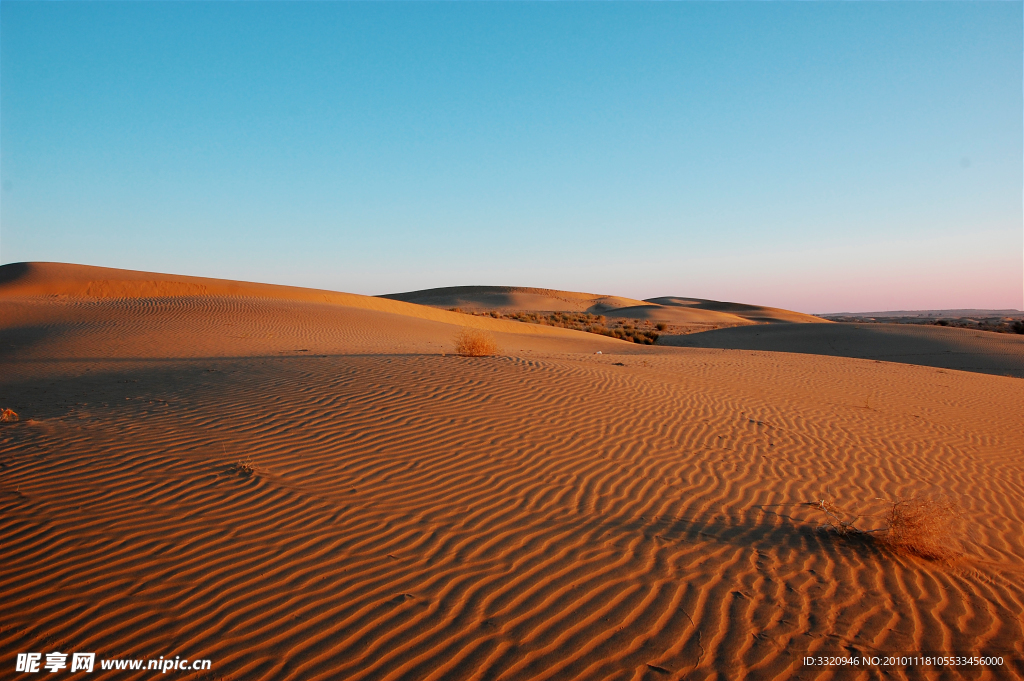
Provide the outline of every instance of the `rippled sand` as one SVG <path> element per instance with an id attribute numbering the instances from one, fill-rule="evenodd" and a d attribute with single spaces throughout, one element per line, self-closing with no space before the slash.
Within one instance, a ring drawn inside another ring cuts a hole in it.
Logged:
<path id="1" fill-rule="evenodd" d="M 33 291 L 0 286 L 0 406 L 16 409 L 23 421 L 0 426 L 0 649 L 9 675 L 15 652 L 92 649 L 106 657 L 189 655 L 213 660 L 212 679 L 605 679 L 880 678 L 879 671 L 807 669 L 803 655 L 939 651 L 1000 652 L 1017 660 L 1000 669 L 963 671 L 965 678 L 1019 678 L 1024 656 L 1024 390 L 1020 379 L 860 359 L 743 350 L 645 347 L 572 331 L 492 320 L 357 296 L 325 299 L 188 290 L 139 290 L 115 281 L 110 297 L 47 294 L 43 276 Z M 821 529 L 822 515 L 804 503 L 826 498 L 859 514 L 862 528 L 882 528 L 885 500 L 938 492 L 954 498 L 963 509 L 962 556 L 947 565 L 892 552 L 878 541 L 844 539 Z M 490 329 L 504 349 L 499 357 L 467 358 L 450 355 L 460 323 Z M 948 672 L 894 669 L 892 678 L 958 678 Z"/>

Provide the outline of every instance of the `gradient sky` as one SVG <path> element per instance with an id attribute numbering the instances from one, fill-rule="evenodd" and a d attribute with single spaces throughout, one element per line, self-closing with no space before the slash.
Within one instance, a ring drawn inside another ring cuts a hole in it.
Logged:
<path id="1" fill-rule="evenodd" d="M 1024 22 L 1021 2 L 584 4 L 580 3 L 29 3 L 2 1 L 0 10 L 0 262 L 55 261 L 297 285 L 373 294 L 449 285 L 491 284 L 547 287 L 640 297 L 679 295 L 764 304 L 810 312 L 937 308 L 1024 308 L 1024 101 Z"/>

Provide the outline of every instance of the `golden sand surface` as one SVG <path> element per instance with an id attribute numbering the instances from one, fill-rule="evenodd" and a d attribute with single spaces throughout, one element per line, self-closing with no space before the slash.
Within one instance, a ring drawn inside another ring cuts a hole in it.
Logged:
<path id="1" fill-rule="evenodd" d="M 13 408 L 22 420 L 0 424 L 0 676 L 10 677 L 15 652 L 96 651 L 100 657 L 186 656 L 213 660 L 210 679 L 719 679 L 1020 678 L 1024 671 L 1024 385 L 1019 378 L 864 359 L 760 350 L 642 346 L 576 331 L 463 315 L 404 302 L 353 295 L 50 264 L 0 267 L 0 408 Z M 887 503 L 919 495 L 946 496 L 962 509 L 946 540 L 961 553 L 949 562 L 932 561 L 889 548 L 880 534 L 839 536 L 811 504 L 826 499 L 856 515 L 860 529 L 883 529 Z M 1000 668 L 814 668 L 803 657 L 925 653 L 1003 654 Z M 453 356 L 454 337 L 467 326 L 492 333 L 502 350 L 490 358 Z M 118 678 L 153 678 L 144 672 L 110 672 Z"/>

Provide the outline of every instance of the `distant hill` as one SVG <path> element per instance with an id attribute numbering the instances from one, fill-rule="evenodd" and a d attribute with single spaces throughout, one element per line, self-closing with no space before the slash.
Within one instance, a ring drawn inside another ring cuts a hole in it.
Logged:
<path id="1" fill-rule="evenodd" d="M 821 314 L 817 315 L 826 318 L 842 317 L 847 318 L 967 318 L 982 317 L 986 318 L 997 317 L 1024 317 L 1024 311 L 1013 309 L 941 309 L 937 310 L 900 310 L 865 312 L 845 312 Z"/>
<path id="2" fill-rule="evenodd" d="M 694 334 L 672 336 L 659 340 L 660 344 L 679 347 L 706 348 L 826 355 L 911 364 L 1024 378 L 1024 336 L 926 324 L 858 323 L 833 323 L 829 324 L 755 326 L 729 328 Z"/>
<path id="3" fill-rule="evenodd" d="M 782 309 L 701 299 L 670 296 L 641 300 L 609 295 L 536 288 L 505 286 L 463 286 L 430 289 L 380 296 L 389 299 L 447 309 L 456 308 L 468 312 L 498 311 L 502 313 L 519 312 L 584 312 L 614 318 L 638 319 L 683 327 L 716 327 L 771 323 L 828 323 L 823 318 Z"/>

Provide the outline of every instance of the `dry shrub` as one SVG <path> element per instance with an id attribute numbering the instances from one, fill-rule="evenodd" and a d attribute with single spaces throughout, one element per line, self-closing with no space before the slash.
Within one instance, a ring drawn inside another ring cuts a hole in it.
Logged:
<path id="1" fill-rule="evenodd" d="M 254 462 L 252 462 L 250 457 L 245 458 L 247 459 L 236 461 L 230 468 L 233 472 L 247 476 L 251 476 L 257 473 L 259 469 Z"/>
<path id="2" fill-rule="evenodd" d="M 946 497 L 914 497 L 893 502 L 886 516 L 888 530 L 884 540 L 891 548 L 932 560 L 948 560 L 959 554 L 959 545 L 956 539 L 956 530 L 961 517 L 961 511 L 956 503 Z"/>
<path id="3" fill-rule="evenodd" d="M 499 349 L 497 344 L 492 335 L 485 332 L 469 329 L 465 329 L 456 337 L 455 344 L 455 349 L 456 353 L 463 356 L 474 357 L 489 356 L 498 353 Z"/>
<path id="4" fill-rule="evenodd" d="M 886 527 L 881 529 L 864 530 L 854 524 L 865 516 L 855 515 L 841 508 L 828 498 L 805 504 L 825 514 L 825 525 L 838 534 L 845 537 L 857 536 L 879 542 L 895 551 L 915 555 L 929 560 L 948 561 L 960 555 L 960 546 L 957 538 L 962 515 L 959 507 L 954 501 L 942 496 L 930 497 L 914 497 L 890 502 L 884 516 Z"/>
<path id="5" fill-rule="evenodd" d="M 0 422 L 16 422 L 20 420 L 18 415 L 13 410 L 5 408 L 0 413 Z"/>

